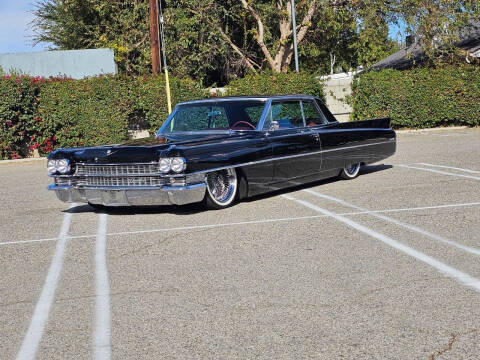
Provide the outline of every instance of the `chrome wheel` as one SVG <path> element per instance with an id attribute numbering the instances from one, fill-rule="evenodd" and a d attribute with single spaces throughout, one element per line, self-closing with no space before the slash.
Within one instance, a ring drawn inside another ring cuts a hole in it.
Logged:
<path id="1" fill-rule="evenodd" d="M 340 173 L 340 177 L 347 180 L 352 179 L 358 176 L 360 168 L 360 163 L 356 163 L 354 164 L 349 165 L 345 167 L 344 167 Z"/>
<path id="2" fill-rule="evenodd" d="M 208 194 L 208 200 L 207 204 L 215 208 L 220 208 L 225 207 L 231 204 L 235 198 L 237 191 L 237 177 L 235 169 L 226 169 L 215 172 L 207 174 L 207 179 L 206 179 Z"/>
<path id="3" fill-rule="evenodd" d="M 349 166 L 346 167 L 345 170 L 349 175 L 354 176 L 358 171 L 360 167 L 360 164 L 356 163 L 358 164 L 353 164 Z"/>

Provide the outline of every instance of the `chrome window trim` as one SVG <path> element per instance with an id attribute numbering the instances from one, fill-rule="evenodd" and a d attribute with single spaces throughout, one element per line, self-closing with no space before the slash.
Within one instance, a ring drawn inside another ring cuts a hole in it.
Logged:
<path id="1" fill-rule="evenodd" d="M 269 130 L 263 130 L 264 124 L 267 117 L 269 113 L 271 106 L 272 100 L 270 99 L 268 99 L 264 107 L 262 114 L 258 123 L 257 126 L 256 130 L 264 132 L 266 132 Z"/>
<path id="2" fill-rule="evenodd" d="M 173 110 L 167 117 L 160 128 L 155 134 L 155 137 L 157 137 L 161 135 L 164 128 L 168 127 L 169 124 L 172 119 L 178 111 L 178 104 Z"/>

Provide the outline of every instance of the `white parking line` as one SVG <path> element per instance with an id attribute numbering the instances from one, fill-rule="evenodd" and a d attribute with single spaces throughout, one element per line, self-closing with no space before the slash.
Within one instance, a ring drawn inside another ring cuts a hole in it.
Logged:
<path id="1" fill-rule="evenodd" d="M 364 208 L 351 204 L 343 200 L 330 196 L 322 194 L 312 190 L 308 189 L 304 191 L 317 197 L 321 198 L 338 203 L 351 208 L 362 211 L 370 215 L 388 222 L 393 223 L 397 225 L 435 240 L 457 248 L 467 252 L 475 255 L 480 256 L 480 250 L 478 249 L 463 245 L 454 241 L 445 238 L 422 229 L 416 226 L 408 224 L 390 217 L 373 212 L 368 212 L 368 210 Z"/>
<path id="2" fill-rule="evenodd" d="M 39 344 L 41 340 L 46 323 L 47 323 L 51 306 L 54 300 L 56 289 L 61 275 L 65 253 L 69 241 L 68 233 L 70 226 L 73 213 L 66 212 L 64 215 L 55 251 L 41 294 L 37 303 L 28 329 L 20 349 L 17 355 L 17 360 L 26 360 L 35 359 Z M 77 205 L 72 204 L 71 208 Z"/>
<path id="3" fill-rule="evenodd" d="M 437 170 L 429 169 L 425 168 L 417 167 L 406 165 L 397 165 L 395 166 L 406 168 L 420 170 L 449 176 L 459 177 L 476 180 L 480 180 L 480 177 L 476 177 L 472 176 L 459 174 L 448 172 Z"/>
<path id="4" fill-rule="evenodd" d="M 316 215 L 310 216 L 268 219 L 239 222 L 199 225 L 195 226 L 183 227 L 166 228 L 121 232 L 107 233 L 106 236 L 117 236 L 141 234 L 174 231 L 184 231 L 200 229 L 223 227 L 260 224 L 304 220 L 326 217 L 325 215 Z M 449 204 L 433 206 L 406 208 L 389 209 L 364 211 L 341 213 L 342 216 L 351 216 L 375 213 L 384 213 L 407 212 L 415 211 L 432 210 L 448 208 L 465 207 L 473 207 L 480 206 L 480 202 L 475 202 L 471 203 L 467 203 Z M 55 241 L 59 238 L 44 238 L 46 239 L 25 240 L 0 243 L 0 246 L 19 245 L 34 243 Z M 95 238 L 98 236 L 95 234 L 90 235 L 69 236 L 68 239 L 82 239 Z M 289 195 L 283 195 L 286 199 Z"/>
<path id="5" fill-rule="evenodd" d="M 455 279 L 461 283 L 473 289 L 478 292 L 480 292 L 480 280 L 473 277 L 468 274 L 461 271 L 439 261 L 421 252 L 399 242 L 385 235 L 375 231 L 341 215 L 334 213 L 303 200 L 295 199 L 289 196 L 288 198 L 311 209 L 328 216 L 351 227 L 392 247 L 433 267 L 447 276 Z"/>
<path id="6" fill-rule="evenodd" d="M 106 258 L 106 243 L 107 221 L 107 214 L 99 214 L 99 221 L 98 230 L 96 238 L 95 261 L 96 296 L 96 310 L 93 349 L 93 358 L 96 360 L 108 360 L 111 358 L 110 323 L 110 291 Z"/>
<path id="7" fill-rule="evenodd" d="M 467 169 L 455 167 L 439 165 L 426 163 L 417 163 L 417 164 L 426 166 L 442 168 L 456 170 L 465 172 L 470 173 L 476 174 L 480 174 L 480 171 L 478 171 Z"/>

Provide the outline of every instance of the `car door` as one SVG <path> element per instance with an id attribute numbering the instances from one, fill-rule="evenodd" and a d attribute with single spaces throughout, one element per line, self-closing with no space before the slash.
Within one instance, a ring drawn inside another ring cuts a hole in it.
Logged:
<path id="1" fill-rule="evenodd" d="M 274 160 L 274 171 L 273 178 L 274 182 L 281 182 L 293 179 L 316 174 L 320 171 L 321 165 L 320 140 L 317 132 L 306 126 L 301 100 L 287 100 L 285 101 L 273 101 L 270 108 L 264 127 L 268 129 L 268 136 L 272 149 L 272 153 Z"/>

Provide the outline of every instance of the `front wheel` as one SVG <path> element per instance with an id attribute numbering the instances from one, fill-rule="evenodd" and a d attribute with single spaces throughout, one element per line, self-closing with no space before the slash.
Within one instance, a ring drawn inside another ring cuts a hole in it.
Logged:
<path id="1" fill-rule="evenodd" d="M 360 163 L 356 163 L 347 166 L 342 169 L 339 175 L 340 179 L 350 180 L 355 178 L 358 176 L 360 169 Z"/>
<path id="2" fill-rule="evenodd" d="M 231 205 L 235 199 L 238 191 L 238 186 L 237 175 L 235 169 L 225 169 L 207 174 L 206 180 L 207 190 L 204 201 L 208 209 L 222 209 Z"/>

